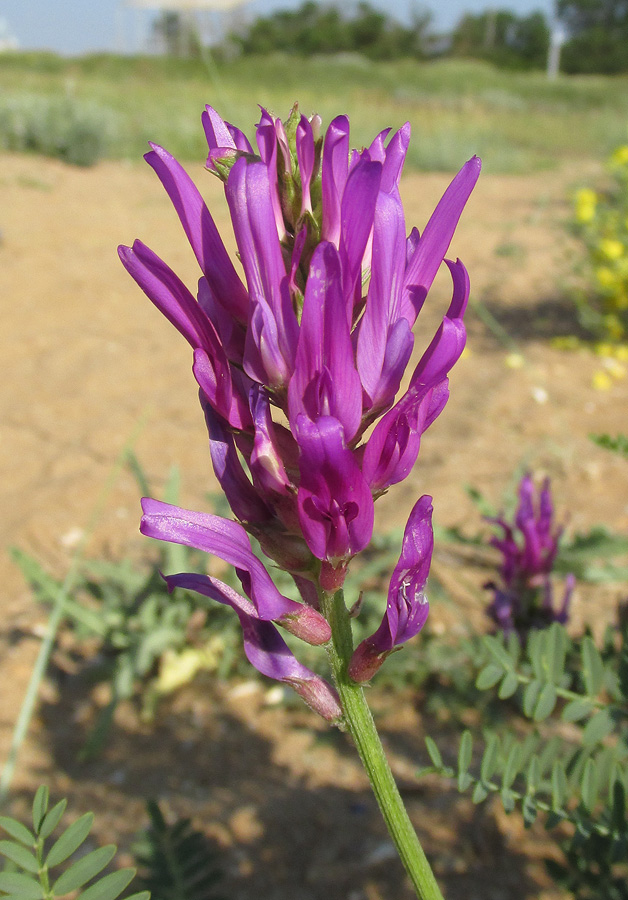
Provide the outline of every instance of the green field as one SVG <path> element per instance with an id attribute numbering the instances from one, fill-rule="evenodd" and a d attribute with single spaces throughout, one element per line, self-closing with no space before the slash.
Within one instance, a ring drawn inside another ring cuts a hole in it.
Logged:
<path id="1" fill-rule="evenodd" d="M 102 155 L 138 160 L 150 139 L 156 141 L 184 160 L 201 157 L 206 150 L 198 116 L 206 102 L 250 133 L 257 118 L 257 102 L 284 116 L 297 98 L 305 114 L 318 111 L 326 122 L 341 111 L 351 115 L 354 145 L 368 143 L 378 129 L 411 121 L 414 135 L 407 162 L 415 169 L 453 171 L 461 160 L 477 152 L 483 159 L 486 172 L 523 173 L 551 167 L 563 160 L 599 159 L 628 137 L 628 77 L 569 76 L 550 84 L 542 73 L 521 73 L 498 70 L 484 63 L 449 59 L 425 63 L 373 63 L 361 57 L 321 57 L 304 60 L 280 55 L 224 62 L 102 55 L 65 59 L 48 54 L 0 54 L 0 149 L 44 151 L 73 161 L 71 152 L 54 151 L 59 145 L 88 146 L 84 162 Z"/>

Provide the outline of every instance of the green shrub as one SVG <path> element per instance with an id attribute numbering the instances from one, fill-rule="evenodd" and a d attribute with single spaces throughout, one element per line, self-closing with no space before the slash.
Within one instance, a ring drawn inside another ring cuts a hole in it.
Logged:
<path id="1" fill-rule="evenodd" d="M 6 97 L 0 100 L 0 149 L 18 152 L 33 152 L 59 159 L 67 163 L 80 166 L 90 166 L 105 155 L 116 126 L 114 112 L 91 103 L 80 102 L 68 96 L 52 97 L 25 94 Z"/>

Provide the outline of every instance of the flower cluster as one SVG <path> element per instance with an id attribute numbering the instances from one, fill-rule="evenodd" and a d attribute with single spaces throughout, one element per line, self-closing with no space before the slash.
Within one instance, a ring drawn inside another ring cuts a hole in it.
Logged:
<path id="1" fill-rule="evenodd" d="M 241 620 L 247 657 L 259 671 L 292 685 L 312 706 L 331 720 L 340 714 L 333 689 L 297 661 L 277 631 L 277 624 L 314 645 L 328 642 L 331 628 L 319 610 L 320 593 L 341 589 L 350 559 L 368 545 L 373 532 L 374 500 L 408 475 L 417 458 L 422 435 L 441 412 L 448 398 L 448 374 L 466 343 L 463 317 L 469 293 L 468 275 L 461 261 L 446 261 L 453 281 L 452 301 L 436 334 L 413 371 L 407 389 L 397 397 L 414 345 L 412 328 L 448 248 L 459 217 L 479 175 L 480 160 L 472 158 L 451 182 L 421 235 L 415 227 L 407 237 L 399 184 L 410 136 L 409 123 L 389 137 L 390 129 L 377 135 L 367 150 L 350 150 L 349 119 L 337 116 L 322 136 L 320 117 L 305 118 L 295 107 L 285 123 L 262 110 L 254 149 L 244 134 L 207 106 L 202 118 L 209 149 L 206 167 L 223 181 L 244 277 L 234 267 L 201 195 L 178 161 L 156 144 L 145 157 L 169 194 L 202 271 L 195 297 L 172 270 L 141 241 L 119 249 L 121 261 L 145 293 L 194 348 L 193 368 L 207 425 L 213 467 L 237 522 L 144 499 L 141 531 L 149 536 L 200 548 L 234 566 L 242 586 L 241 594 L 211 576 L 188 574 L 167 576 L 169 587 L 182 585 L 232 607 Z M 356 682 L 368 679 L 392 650 L 420 631 L 428 610 L 424 591 L 432 552 L 431 497 L 421 497 L 409 517 L 381 628 L 357 649 L 349 671 Z M 302 603 L 283 597 L 254 553 L 247 534 L 257 537 L 265 554 L 295 579 Z"/>
<path id="2" fill-rule="evenodd" d="M 593 275 L 594 287 L 593 295 L 589 292 L 579 298 L 580 313 L 584 325 L 601 337 L 614 341 L 625 339 L 628 332 L 628 144 L 617 148 L 608 160 L 608 167 L 613 180 L 610 190 L 602 192 L 587 187 L 577 191 L 575 199 L 575 222 L 577 234 L 584 240 L 587 251 L 587 261 Z"/>
<path id="3" fill-rule="evenodd" d="M 490 582 L 484 586 L 495 593 L 487 612 L 496 625 L 506 633 L 516 631 L 522 638 L 533 628 L 543 628 L 555 621 L 565 623 L 568 618 L 569 606 L 575 582 L 573 575 L 567 576 L 563 598 L 559 608 L 554 608 L 551 574 L 557 554 L 562 528 L 553 528 L 553 508 L 549 480 L 545 480 L 538 495 L 530 475 L 526 474 L 521 480 L 519 488 L 519 502 L 513 525 L 501 517 L 487 520 L 500 527 L 503 535 L 493 537 L 490 542 L 503 556 L 500 569 L 501 585 Z"/>

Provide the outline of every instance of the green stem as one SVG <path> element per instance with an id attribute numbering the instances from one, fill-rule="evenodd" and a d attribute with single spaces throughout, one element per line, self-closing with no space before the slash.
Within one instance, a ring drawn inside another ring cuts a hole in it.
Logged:
<path id="1" fill-rule="evenodd" d="M 321 593 L 321 610 L 331 624 L 332 638 L 328 646 L 328 652 L 336 686 L 339 694 L 347 728 L 353 738 L 389 832 L 418 897 L 422 900 L 443 900 L 442 895 L 406 810 L 390 768 L 362 688 L 347 676 L 347 667 L 353 651 L 353 644 L 349 614 L 345 605 L 342 590 L 335 594 Z"/>

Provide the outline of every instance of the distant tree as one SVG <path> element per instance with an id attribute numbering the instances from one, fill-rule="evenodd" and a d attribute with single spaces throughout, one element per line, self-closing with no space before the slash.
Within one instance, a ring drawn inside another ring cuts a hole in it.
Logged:
<path id="1" fill-rule="evenodd" d="M 451 50 L 452 55 L 484 59 L 501 67 L 512 68 L 543 68 L 546 63 L 550 37 L 549 27 L 544 15 L 538 11 L 524 17 L 520 17 L 508 10 L 488 10 L 480 14 L 465 14 L 452 31 Z"/>
<path id="2" fill-rule="evenodd" d="M 260 18 L 229 38 L 246 54 L 267 54 L 278 51 L 306 56 L 344 52 L 357 52 L 374 59 L 392 59 L 404 56 L 419 58 L 425 55 L 426 38 L 431 22 L 431 14 L 427 12 L 416 13 L 408 28 L 364 2 L 349 8 L 321 4 L 308 0 L 295 11 L 282 10 Z"/>
<path id="3" fill-rule="evenodd" d="M 201 41 L 195 21 L 192 16 L 187 16 L 175 11 L 163 11 L 154 21 L 152 27 L 152 37 L 167 55 L 180 56 L 199 56 L 201 51 Z"/>
<path id="4" fill-rule="evenodd" d="M 628 71 L 628 0 L 557 0 L 557 14 L 568 35 L 568 39 L 563 47 L 561 59 L 561 68 L 567 73 L 599 73 L 612 74 Z"/>

